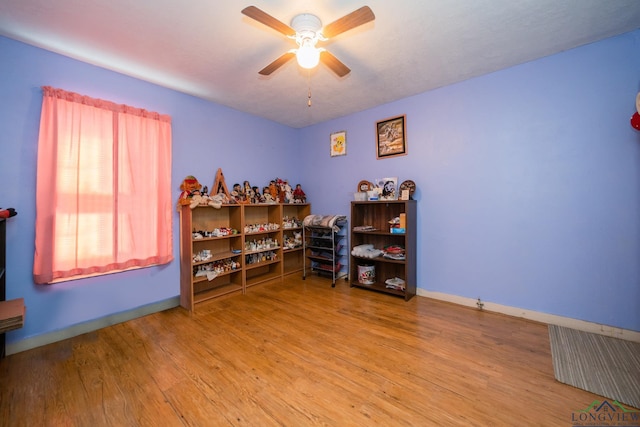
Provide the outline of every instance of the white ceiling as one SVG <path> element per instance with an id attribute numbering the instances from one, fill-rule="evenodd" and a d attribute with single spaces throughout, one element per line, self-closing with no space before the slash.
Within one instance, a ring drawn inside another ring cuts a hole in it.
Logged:
<path id="1" fill-rule="evenodd" d="M 393 0 L 253 0 L 0 0 L 0 34 L 40 47 L 297 128 L 325 121 L 436 88 L 539 58 L 640 28 L 640 0 Z M 289 49 L 295 47 L 293 42 L 274 30 L 245 17 L 240 11 L 248 5 L 254 5 L 288 25 L 297 13 L 314 13 L 325 25 L 364 5 L 370 6 L 376 16 L 375 21 L 341 34 L 323 45 L 353 71 L 340 79 L 322 64 L 309 73 L 291 61 L 268 77 L 259 76 L 258 71 Z M 308 85 L 312 92 L 312 107 L 307 107 Z"/>

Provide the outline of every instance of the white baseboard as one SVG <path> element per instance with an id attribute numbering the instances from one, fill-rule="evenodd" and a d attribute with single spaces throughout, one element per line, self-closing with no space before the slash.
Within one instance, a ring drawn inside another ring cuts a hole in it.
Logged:
<path id="1" fill-rule="evenodd" d="M 531 320 L 547 324 L 553 324 L 574 329 L 613 337 L 635 342 L 640 342 L 640 332 L 596 323 L 571 318 L 534 311 L 482 301 L 483 305 L 483 310 Z M 419 288 L 417 291 L 417 295 L 470 307 L 477 308 L 477 299 L 462 297 L 443 293 L 424 290 Z"/>
<path id="2" fill-rule="evenodd" d="M 113 325 L 161 311 L 179 306 L 179 295 L 162 301 L 140 307 L 127 311 L 111 315 L 74 325 L 67 328 L 32 337 L 13 343 L 7 343 L 5 350 L 6 355 L 14 354 L 66 339 Z"/>

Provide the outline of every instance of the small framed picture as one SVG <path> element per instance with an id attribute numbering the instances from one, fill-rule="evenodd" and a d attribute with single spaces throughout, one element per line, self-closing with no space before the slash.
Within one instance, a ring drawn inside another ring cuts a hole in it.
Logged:
<path id="1" fill-rule="evenodd" d="M 377 158 L 380 159 L 402 155 L 406 155 L 407 151 L 405 115 L 400 116 L 383 120 L 376 123 L 377 146 Z"/>
<path id="2" fill-rule="evenodd" d="M 338 131 L 340 132 L 335 132 L 330 135 L 330 153 L 331 157 L 340 156 L 346 155 L 346 131 Z"/>
<path id="3" fill-rule="evenodd" d="M 398 178 L 396 177 L 387 177 L 385 178 L 380 178 L 376 179 L 376 186 L 380 191 L 380 200 L 398 200 L 398 190 L 397 186 Z"/>

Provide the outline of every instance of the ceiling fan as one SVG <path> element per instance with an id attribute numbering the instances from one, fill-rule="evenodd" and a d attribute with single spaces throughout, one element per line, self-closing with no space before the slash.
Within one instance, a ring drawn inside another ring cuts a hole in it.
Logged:
<path id="1" fill-rule="evenodd" d="M 297 42 L 298 48 L 289 50 L 264 68 L 258 74 L 268 76 L 295 56 L 300 66 L 311 69 L 321 62 L 327 66 L 340 77 L 347 75 L 351 70 L 332 54 L 323 48 L 317 48 L 316 45 L 319 41 L 323 42 L 342 33 L 374 20 L 375 16 L 369 6 L 364 6 L 323 27 L 319 18 L 314 15 L 305 13 L 297 15 L 292 19 L 290 27 L 255 6 L 249 6 L 242 10 L 242 14 L 272 28 Z"/>

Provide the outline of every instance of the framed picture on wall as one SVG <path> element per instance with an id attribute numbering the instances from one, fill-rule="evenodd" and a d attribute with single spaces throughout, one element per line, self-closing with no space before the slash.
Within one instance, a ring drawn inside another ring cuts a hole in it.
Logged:
<path id="1" fill-rule="evenodd" d="M 377 150 L 377 158 L 380 159 L 408 154 L 407 153 L 406 128 L 405 120 L 407 115 L 404 115 L 395 117 L 376 122 Z"/>
<path id="2" fill-rule="evenodd" d="M 341 156 L 346 155 L 346 131 L 338 131 L 340 132 L 335 132 L 330 135 L 330 153 L 331 157 L 337 156 Z"/>

